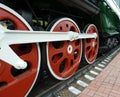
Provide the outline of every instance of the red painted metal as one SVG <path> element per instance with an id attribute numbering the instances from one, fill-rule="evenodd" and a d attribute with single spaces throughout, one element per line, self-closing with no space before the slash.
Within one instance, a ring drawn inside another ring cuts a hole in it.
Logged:
<path id="1" fill-rule="evenodd" d="M 48 49 L 47 48 L 48 55 L 47 53 L 48 61 L 48 66 L 50 70 L 50 71 L 55 78 L 62 80 L 66 79 L 73 75 L 78 68 L 80 63 L 82 51 L 82 42 L 81 40 L 77 40 L 75 41 L 71 41 L 73 42 L 68 41 L 56 42 L 52 42 L 48 43 L 47 47 Z M 77 33 L 80 33 L 79 29 L 75 23 L 72 20 L 64 18 L 60 20 L 59 20 L 52 26 L 51 31 L 58 31 L 63 33 L 69 31 L 73 31 Z"/>
<path id="2" fill-rule="evenodd" d="M 0 62 L 0 97 L 24 97 L 31 87 L 31 86 L 33 83 L 35 79 L 36 75 L 38 71 L 37 70 L 39 64 L 38 63 L 38 49 L 37 44 L 21 44 L 19 45 L 12 45 L 11 47 L 19 57 L 23 59 L 23 60 L 28 62 L 28 66 L 26 70 L 19 70 L 15 69 L 10 65 L 9 64 L 4 62 L 1 59 Z M 9 20 L 14 24 L 15 29 L 24 30 L 29 30 L 27 26 L 17 17 L 11 13 L 4 9 L 0 8 L 0 21 Z M 11 55 L 8 55 L 8 59 L 10 56 Z M 23 48 L 25 49 L 21 49 L 21 47 Z"/>
<path id="3" fill-rule="evenodd" d="M 97 38 L 90 39 L 86 39 L 85 38 L 84 43 L 85 57 L 86 61 L 90 64 L 94 62 L 97 56 L 98 52 L 99 45 L 98 32 L 96 26 L 92 24 L 88 25 L 88 26 L 86 30 L 86 33 L 90 34 L 91 33 L 96 33 L 97 34 Z"/>

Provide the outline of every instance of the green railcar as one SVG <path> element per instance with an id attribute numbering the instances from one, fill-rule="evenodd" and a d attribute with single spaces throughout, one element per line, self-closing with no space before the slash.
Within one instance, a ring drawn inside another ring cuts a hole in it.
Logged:
<path id="1" fill-rule="evenodd" d="M 120 16 L 117 15 L 114 11 L 107 3 L 108 2 L 102 1 L 104 2 L 99 2 L 100 12 L 101 26 L 103 34 L 104 33 L 106 33 L 110 35 L 119 34 L 120 32 L 119 28 L 120 26 Z"/>

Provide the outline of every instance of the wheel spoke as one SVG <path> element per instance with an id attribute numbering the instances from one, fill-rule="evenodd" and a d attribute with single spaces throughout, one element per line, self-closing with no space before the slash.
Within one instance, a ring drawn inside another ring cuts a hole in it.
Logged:
<path id="1" fill-rule="evenodd" d="M 49 54 L 52 56 L 59 54 L 63 54 L 65 51 L 64 47 L 65 48 L 67 48 L 66 43 L 67 42 L 59 42 L 61 43 L 58 42 L 54 43 L 49 43 L 49 49 L 50 47 Z M 60 46 L 59 47 L 55 46 L 55 44 Z"/>
<path id="2" fill-rule="evenodd" d="M 54 63 L 52 67 L 54 68 L 52 68 L 54 72 L 55 71 L 57 73 L 59 73 L 63 71 L 59 69 L 61 68 L 59 67 L 64 68 L 65 60 L 64 62 L 65 58 L 64 57 L 60 58 L 56 63 Z"/>
<path id="3" fill-rule="evenodd" d="M 2 53 L 5 53 L 6 60 L 9 60 L 9 62 L 7 63 L 3 61 L 0 60 L 0 96 L 3 97 L 8 97 L 12 94 L 14 94 L 15 97 L 22 97 L 27 96 L 28 92 L 29 93 L 33 86 L 35 82 L 38 75 L 39 69 L 40 68 L 39 63 L 39 59 L 40 55 L 39 46 L 36 44 L 21 44 L 17 45 L 10 45 L 9 50 L 10 51 L 5 51 L 8 49 L 6 48 L 2 48 L 4 52 L 0 52 Z M 3 22 L 7 28 L 10 28 L 9 25 L 12 26 L 12 30 L 32 30 L 32 29 L 29 25 L 21 16 L 11 9 L 6 6 L 2 4 L 0 4 L 0 20 L 1 26 Z M 17 64 L 16 58 L 17 60 L 21 59 L 23 61 L 27 61 L 28 65 L 29 64 L 26 69 L 21 69 L 19 70 L 13 67 L 12 64 Z M 14 62 L 12 63 L 10 65 L 10 62 Z M 16 55 L 17 55 L 17 57 L 13 56 Z"/>
<path id="4" fill-rule="evenodd" d="M 86 49 L 86 54 L 89 55 L 92 51 L 92 47 L 89 47 L 89 49 Z"/>
<path id="5" fill-rule="evenodd" d="M 87 38 L 85 42 L 86 42 L 85 48 L 90 47 L 92 44 L 90 38 L 88 43 L 87 40 Z"/>
<path id="6" fill-rule="evenodd" d="M 78 68 L 80 63 L 81 57 L 81 55 L 82 51 L 81 53 L 82 48 L 81 44 L 81 40 L 76 40 L 71 42 L 69 41 L 57 42 L 53 42 L 47 43 L 47 54 L 48 66 L 51 73 L 55 78 L 60 80 L 64 80 L 68 78 L 73 75 Z M 52 25 L 51 23 L 52 27 L 48 29 L 51 31 L 60 31 L 64 33 L 66 33 L 68 31 L 72 31 L 79 33 L 80 33 L 79 29 L 75 22 L 72 20 L 68 18 L 63 18 L 61 19 L 60 19 L 53 24 Z"/>
<path id="7" fill-rule="evenodd" d="M 89 26 L 88 24 L 86 31 L 84 31 L 88 34 L 95 33 L 97 34 L 97 38 L 93 39 L 87 39 L 84 41 L 84 45 L 85 53 L 84 52 L 85 56 L 84 54 L 85 58 L 85 61 L 86 59 L 87 63 L 92 64 L 95 60 L 97 56 L 99 43 L 98 39 L 98 35 L 97 28 L 96 29 L 95 25 L 91 24 Z"/>
<path id="8" fill-rule="evenodd" d="M 1 72 L 0 76 L 1 78 L 0 79 L 0 83 L 5 82 L 7 84 L 10 82 L 14 81 L 16 78 L 10 73 L 11 67 L 11 66 L 6 63 L 2 61 L 0 61 L 1 65 L 2 68 L 4 66 L 5 67 L 1 69 L 0 67 L 0 71 L 4 71 L 5 72 Z M 7 74 L 7 79 L 6 77 Z M 4 64 L 5 65 L 3 65 L 3 64 Z M 8 69 L 5 69 L 6 68 Z"/>

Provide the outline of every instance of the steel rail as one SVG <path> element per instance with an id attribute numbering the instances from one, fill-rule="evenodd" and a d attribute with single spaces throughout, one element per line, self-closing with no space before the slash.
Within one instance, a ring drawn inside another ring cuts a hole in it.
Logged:
<path id="1" fill-rule="evenodd" d="M 87 65 L 82 68 L 79 69 L 75 74 L 76 75 L 74 75 L 70 78 L 64 81 L 57 82 L 55 85 L 51 86 L 49 87 L 51 88 L 46 88 L 46 89 L 41 91 L 39 87 L 36 87 L 38 88 L 34 90 L 36 91 L 31 92 L 29 96 L 27 97 L 33 97 L 31 96 L 40 97 L 63 97 L 58 94 L 62 93 L 62 92 L 59 91 L 64 91 L 63 93 L 65 93 L 65 90 L 64 92 L 65 88 L 67 90 L 69 86 L 73 83 L 76 83 L 76 81 L 83 77 L 86 74 L 94 68 L 95 68 L 98 63 L 98 65 L 104 62 L 104 59 L 106 62 L 105 58 L 106 59 L 110 56 L 111 56 L 110 60 L 107 62 L 106 63 L 104 68 L 103 66 L 103 69 L 109 64 L 112 59 L 116 56 L 119 51 L 120 53 L 120 48 L 119 48 L 120 46 L 119 46 L 115 48 L 109 52 L 99 57 L 95 62 L 96 63 L 90 64 L 92 65 Z M 74 97 L 76 97 L 79 95 L 75 96 L 74 94 Z M 67 95 L 72 95 L 73 94 L 69 94 Z M 99 74 L 95 76 L 95 77 L 99 75 Z M 102 72 L 101 70 L 99 73 Z M 86 88 L 85 86 L 84 89 Z M 54 82 L 53 80 L 52 82 Z M 87 83 L 86 81 L 85 83 Z M 64 94 L 66 95 L 68 94 Z M 89 86 L 89 83 L 88 84 Z M 37 92 L 38 91 L 40 92 Z"/>

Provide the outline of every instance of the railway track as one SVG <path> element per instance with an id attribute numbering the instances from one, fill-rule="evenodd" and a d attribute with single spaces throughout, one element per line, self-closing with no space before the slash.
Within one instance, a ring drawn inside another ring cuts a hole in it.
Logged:
<path id="1" fill-rule="evenodd" d="M 99 75 L 102 70 L 106 67 L 117 54 L 120 50 L 119 46 L 113 49 L 108 53 L 104 54 L 97 59 L 93 64 L 89 65 L 87 65 L 79 69 L 74 76 L 73 76 L 67 80 L 63 81 L 59 81 L 51 78 L 44 79 L 46 80 L 41 84 L 37 83 L 37 84 L 36 88 L 32 91 L 28 97 L 76 97 L 89 85 L 91 81 L 95 79 L 95 77 Z M 38 87 L 41 87 L 41 89 L 38 89 Z"/>

